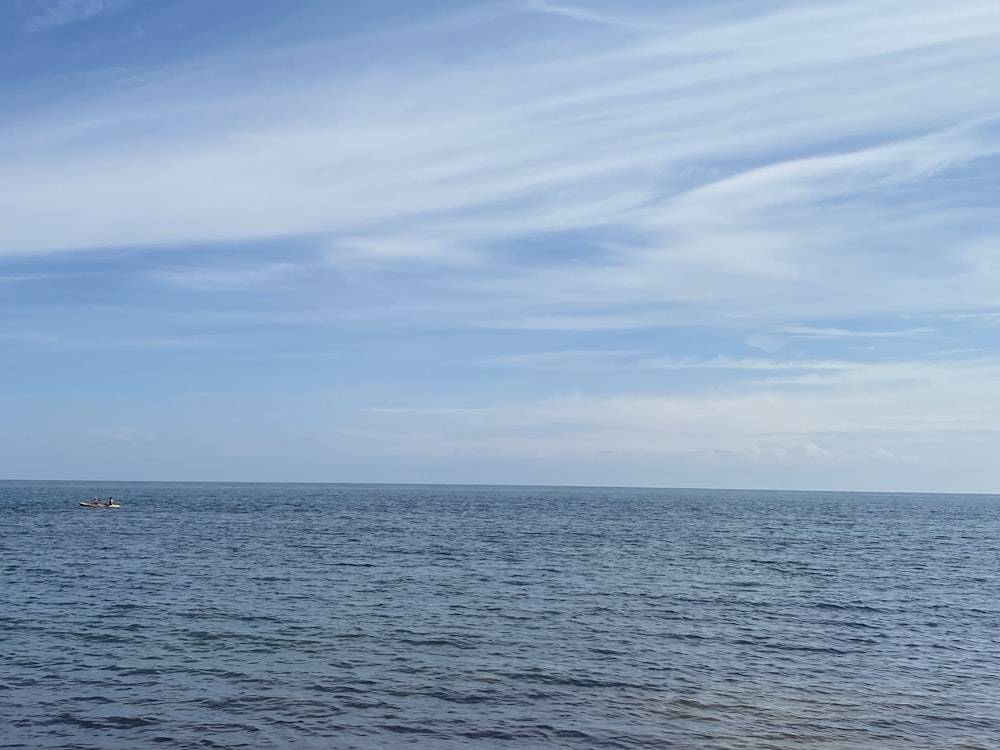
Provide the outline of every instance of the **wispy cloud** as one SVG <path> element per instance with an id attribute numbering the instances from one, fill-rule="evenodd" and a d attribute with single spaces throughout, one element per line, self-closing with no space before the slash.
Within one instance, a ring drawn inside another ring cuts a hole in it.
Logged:
<path id="1" fill-rule="evenodd" d="M 727 356 L 719 356 L 709 359 L 691 357 L 675 358 L 661 358 L 642 361 L 642 366 L 660 369 L 707 369 L 763 371 L 801 370 L 816 371 L 851 369 L 857 367 L 857 363 L 834 361 L 812 361 L 778 360 L 754 358 L 735 358 Z"/>
<path id="2" fill-rule="evenodd" d="M 26 28 L 30 33 L 54 27 L 80 22 L 100 15 L 119 12 L 135 0 L 34 0 L 35 6 L 33 14 L 27 19 Z"/>
<path id="3" fill-rule="evenodd" d="M 510 355 L 492 358 L 486 361 L 485 364 L 519 368 L 533 368 L 556 369 L 601 366 L 606 366 L 610 364 L 620 364 L 624 360 L 634 357 L 638 352 L 626 350 L 559 350 L 524 354 Z"/>
<path id="4" fill-rule="evenodd" d="M 641 0 L 501 0 L 436 14 L 412 4 L 398 15 L 345 19 L 339 3 L 303 2 L 291 13 L 260 1 L 241 23 L 206 25 L 194 46 L 154 22 L 163 4 L 49 0 L 34 2 L 34 33 L 13 32 L 41 59 L 55 42 L 75 46 L 23 79 L 0 73 L 0 95 L 12 94 L 0 126 L 0 303 L 5 348 L 33 348 L 50 358 L 96 348 L 121 361 L 192 359 L 218 351 L 219 380 L 244 378 L 247 356 L 268 373 L 269 392 L 240 410 L 283 419 L 288 393 L 302 393 L 322 444 L 377 455 L 598 463 L 608 456 L 663 460 L 776 461 L 785 466 L 847 462 L 924 466 L 946 452 L 962 466 L 961 440 L 997 443 L 996 363 L 973 353 L 993 351 L 989 330 L 1000 308 L 1000 221 L 993 196 L 1000 193 L 1000 7 L 988 0 L 858 0 L 682 5 Z M 119 59 L 97 18 L 133 7 L 151 47 Z M 572 370 L 582 370 L 588 393 L 564 394 Z M 314 404 L 333 392 L 328 425 Z M 196 4 L 184 3 L 174 18 L 193 22 Z M 140 380 L 175 388 L 151 367 Z M 43 33 L 71 23 L 73 34 Z M 25 381 L 38 372 L 19 362 Z"/>
<path id="5" fill-rule="evenodd" d="M 801 389 L 790 389 L 778 381 L 751 382 L 721 390 L 703 390 L 668 396 L 654 395 L 589 396 L 578 394 L 504 405 L 380 410 L 392 423 L 392 433 L 403 439 L 412 429 L 436 434 L 437 451 L 476 450 L 495 456 L 539 456 L 585 460 L 609 453 L 635 455 L 682 455 L 723 453 L 807 461 L 833 458 L 909 460 L 911 439 L 936 433 L 993 435 L 992 442 L 1000 438 L 1000 400 L 993 385 L 1000 372 L 997 362 L 942 363 L 903 362 L 878 365 L 843 363 L 812 363 L 818 377 L 800 377 Z M 742 363 L 752 369 L 801 369 L 787 363 Z M 407 422 L 417 417 L 419 426 Z"/>
<path id="6" fill-rule="evenodd" d="M 152 275 L 156 279 L 167 284 L 191 290 L 211 291 L 244 289 L 251 290 L 272 286 L 277 282 L 309 271 L 303 264 L 273 262 L 240 267 L 229 266 L 221 267 L 197 266 L 164 268 L 156 270 Z"/>
<path id="7" fill-rule="evenodd" d="M 656 27 L 648 18 L 644 20 L 630 20 L 626 18 L 608 13 L 599 12 L 569 4 L 556 3 L 545 0 L 529 0 L 526 6 L 527 9 L 534 12 L 551 14 L 579 21 L 633 30 L 647 33 Z"/>
<path id="8" fill-rule="evenodd" d="M 931 327 L 922 327 L 888 330 L 854 329 L 807 326 L 784 326 L 768 331 L 759 331 L 749 334 L 746 338 L 746 343 L 752 347 L 771 352 L 776 351 L 790 341 L 800 340 L 815 341 L 867 341 L 910 339 L 935 334 L 938 329 Z"/>
<path id="9" fill-rule="evenodd" d="M 397 73 L 389 77 L 364 68 L 334 69 L 321 51 L 304 45 L 272 53 L 273 70 L 238 98 L 245 52 L 218 57 L 198 75 L 196 66 L 102 94 L 98 102 L 60 113 L 62 122 L 107 121 L 108 127 L 74 135 L 80 147 L 61 154 L 66 129 L 7 124 L 6 142 L 34 142 L 27 154 L 5 164 L 0 187 L 5 236 L 0 252 L 325 234 L 351 252 L 333 253 L 331 262 L 342 265 L 380 258 L 465 268 L 441 289 L 472 290 L 513 326 L 512 308 L 536 323 L 589 316 L 584 306 L 645 305 L 662 318 L 664 303 L 715 317 L 810 318 L 829 313 L 901 312 L 982 305 L 989 293 L 982 286 L 967 293 L 973 265 L 951 246 L 935 264 L 904 249 L 916 244 L 955 242 L 960 227 L 995 225 L 986 207 L 953 213 L 961 192 L 926 193 L 942 175 L 972 168 L 997 154 L 1000 96 L 991 95 L 1000 19 L 991 6 L 970 0 L 948 9 L 886 1 L 806 8 L 781 3 L 757 15 L 708 19 L 646 8 L 636 34 L 573 38 L 555 55 L 539 44 L 528 13 L 494 18 L 499 33 L 513 23 L 528 40 L 516 56 L 496 47 L 459 68 L 396 55 Z M 544 233 L 553 247 L 577 241 L 559 235 L 589 227 L 613 230 L 627 239 L 596 241 L 588 264 L 539 267 L 506 257 L 501 247 Z M 554 19 L 590 11 L 543 4 Z M 897 259 L 913 259 L 903 274 Z"/>
<path id="10" fill-rule="evenodd" d="M 825 328 L 806 326 L 791 326 L 777 329 L 777 333 L 800 339 L 883 339 L 908 338 L 933 333 L 937 330 L 930 327 L 923 327 L 895 330 L 854 330 L 839 328 Z"/>

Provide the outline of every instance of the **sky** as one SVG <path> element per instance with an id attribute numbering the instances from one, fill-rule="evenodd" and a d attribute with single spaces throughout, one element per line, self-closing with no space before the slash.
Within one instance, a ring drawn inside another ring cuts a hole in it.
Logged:
<path id="1" fill-rule="evenodd" d="M 287 0 L 5 0 L 0 6 L 0 479 L 43 479 L 463 483 L 973 492 L 1000 492 L 1000 6 L 992 0 L 566 0 Z"/>

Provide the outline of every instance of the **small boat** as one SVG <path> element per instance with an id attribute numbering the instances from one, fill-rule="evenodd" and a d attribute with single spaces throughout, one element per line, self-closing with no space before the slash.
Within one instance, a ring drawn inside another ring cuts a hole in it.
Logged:
<path id="1" fill-rule="evenodd" d="M 99 503 L 89 502 L 79 502 L 79 507 L 106 508 L 120 508 L 121 506 L 116 503 L 108 504 L 97 502 Z"/>

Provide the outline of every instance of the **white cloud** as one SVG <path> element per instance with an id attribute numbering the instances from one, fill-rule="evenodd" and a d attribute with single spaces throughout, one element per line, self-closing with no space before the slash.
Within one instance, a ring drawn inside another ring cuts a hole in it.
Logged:
<path id="1" fill-rule="evenodd" d="M 863 341 L 867 340 L 882 341 L 919 338 L 936 333 L 938 329 L 931 327 L 921 327 L 891 330 L 853 329 L 809 326 L 783 326 L 771 330 L 754 332 L 746 336 L 745 340 L 748 345 L 767 352 L 775 352 L 791 341 L 802 340 L 825 341 Z"/>
<path id="2" fill-rule="evenodd" d="M 996 224 L 984 207 L 973 221 L 950 210 L 950 192 L 933 190 L 943 171 L 965 168 L 997 153 L 995 76 L 1000 17 L 991 4 L 968 0 L 944 9 L 931 3 L 851 2 L 805 8 L 786 4 L 741 18 L 678 14 L 648 5 L 622 23 L 642 26 L 625 35 L 595 31 L 574 37 L 575 22 L 556 53 L 532 35 L 531 13 L 494 18 L 493 25 L 525 24 L 525 43 L 514 52 L 488 44 L 492 27 L 474 29 L 486 51 L 462 66 L 436 66 L 406 46 L 387 73 L 333 61 L 313 45 L 268 52 L 271 68 L 250 89 L 240 85 L 246 50 L 107 90 L 90 103 L 65 105 L 7 123 L 0 160 L 0 253 L 43 252 L 50 249 L 328 235 L 333 266 L 408 263 L 465 269 L 438 284 L 442 294 L 475 294 L 478 314 L 468 322 L 512 327 L 593 330 L 683 322 L 774 321 L 830 315 L 973 309 L 996 299 L 986 284 L 968 285 L 988 256 L 960 249 L 981 241 L 967 235 L 972 224 Z M 594 239 L 587 262 L 526 263 L 502 249 L 541 232 L 563 247 L 578 240 L 559 236 L 589 228 L 613 231 L 617 239 Z M 567 5 L 540 5 L 550 18 L 613 16 Z M 940 254 L 944 270 L 903 262 L 917 246 Z M 913 186 L 932 191 L 933 198 L 908 195 Z M 211 283 L 227 285 L 223 268 Z"/>
<path id="3" fill-rule="evenodd" d="M 626 350 L 557 350 L 504 356 L 488 359 L 485 364 L 520 368 L 569 369 L 583 367 L 606 366 L 612 365 L 620 366 L 623 360 L 633 357 L 638 352 Z"/>
<path id="4" fill-rule="evenodd" d="M 860 365 L 856 363 L 835 361 L 791 360 L 778 360 L 754 358 L 736 358 L 728 356 L 719 356 L 709 359 L 691 357 L 673 358 L 659 358 L 642 361 L 642 366 L 660 369 L 701 369 L 767 371 L 798 370 L 818 371 L 854 369 Z"/>
<path id="5" fill-rule="evenodd" d="M 334 37 L 322 2 L 254 38 L 229 40 L 210 55 L 162 66 L 63 71 L 18 100 L 0 126 L 0 253 L 4 348 L 33 347 L 52 354 L 110 348 L 123 359 L 210 361 L 219 380 L 245 375 L 245 357 L 268 357 L 275 376 L 236 411 L 261 415 L 255 439 L 263 446 L 292 396 L 264 391 L 326 381 L 330 390 L 364 387 L 325 424 L 317 424 L 313 442 L 358 456 L 481 457 L 487 461 L 539 461 L 588 469 L 606 460 L 676 466 L 702 461 L 713 468 L 761 464 L 780 468 L 885 466 L 970 465 L 970 455 L 1000 450 L 999 364 L 970 358 L 990 347 L 973 329 L 997 320 L 1000 221 L 994 205 L 1000 152 L 1000 8 L 986 0 L 854 0 L 677 6 L 646 0 L 575 2 L 503 0 L 450 15 L 376 28 L 357 38 Z M 78 22 L 125 7 L 117 2 L 46 0 L 32 41 L 43 43 L 43 27 Z M 561 394 L 564 371 L 583 368 L 591 393 Z M 54 269 L 101 268 L 91 284 L 62 283 Z M 298 420 L 322 422 L 312 392 Z M 291 360 L 332 356 L 342 359 L 310 369 Z M 224 421 L 208 406 L 199 419 Z M 413 358 L 427 374 L 399 366 Z"/>
<path id="6" fill-rule="evenodd" d="M 914 328 L 899 330 L 852 330 L 840 328 L 824 328 L 809 326 L 790 326 L 777 329 L 777 333 L 786 335 L 792 338 L 805 339 L 884 339 L 909 338 L 936 332 L 935 328 L 925 327 Z"/>
<path id="7" fill-rule="evenodd" d="M 587 461 L 607 455 L 679 457 L 726 456 L 782 461 L 792 465 L 821 461 L 840 464 L 915 461 L 914 441 L 940 441 L 971 434 L 1000 447 L 1000 397 L 994 384 L 1000 376 L 1000 365 L 992 360 L 948 363 L 904 362 L 877 364 L 842 362 L 811 362 L 812 372 L 789 379 L 753 380 L 665 395 L 594 396 L 574 394 L 526 402 L 465 407 L 450 406 L 372 410 L 375 431 L 395 436 L 383 445 L 390 450 L 418 450 L 421 455 L 447 455 L 461 450 L 498 458 L 534 457 Z M 768 370 L 806 370 L 806 363 L 722 362 L 713 364 Z"/>

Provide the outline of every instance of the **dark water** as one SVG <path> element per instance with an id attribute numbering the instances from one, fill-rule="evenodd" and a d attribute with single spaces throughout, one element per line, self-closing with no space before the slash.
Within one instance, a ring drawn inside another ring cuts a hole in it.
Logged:
<path id="1" fill-rule="evenodd" d="M 0 748 L 771 748 L 998 748 L 1000 740 L 1000 497 L 647 490 L 360 486 L 0 483 Z M 83 509 L 76 503 L 98 493 L 122 498 L 121 510 Z"/>

